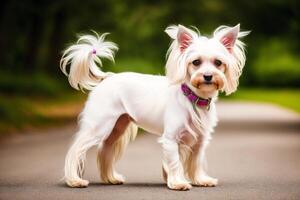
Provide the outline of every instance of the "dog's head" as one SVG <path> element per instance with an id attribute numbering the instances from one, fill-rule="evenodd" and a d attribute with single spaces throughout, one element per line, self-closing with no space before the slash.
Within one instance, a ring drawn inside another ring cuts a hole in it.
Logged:
<path id="1" fill-rule="evenodd" d="M 244 45 L 238 38 L 242 37 L 248 34 L 248 32 L 240 32 L 239 25 L 232 27 L 221 26 L 215 30 L 213 37 L 209 38 L 200 35 L 199 33 L 180 25 L 178 26 L 170 26 L 164 31 L 174 40 L 168 52 L 168 59 L 166 65 L 166 74 L 171 84 L 186 83 L 194 90 L 201 93 L 212 94 L 218 91 L 225 91 L 227 95 L 235 91 L 238 85 L 238 80 L 242 72 L 245 62 Z"/>

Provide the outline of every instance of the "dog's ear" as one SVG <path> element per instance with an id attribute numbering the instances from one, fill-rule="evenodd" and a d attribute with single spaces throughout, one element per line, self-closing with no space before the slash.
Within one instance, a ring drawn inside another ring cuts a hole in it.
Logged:
<path id="1" fill-rule="evenodd" d="M 177 25 L 179 26 L 169 26 L 165 31 L 172 39 L 177 40 L 179 47 L 181 51 L 181 52 L 185 50 L 191 43 L 193 39 L 193 34 L 191 30 L 181 25 Z"/>
<path id="2" fill-rule="evenodd" d="M 244 43 L 239 39 L 249 34 L 249 31 L 244 31 L 240 32 L 240 25 L 238 24 L 237 26 L 231 27 L 222 26 L 218 28 L 217 29 L 214 34 L 214 37 L 221 42 L 221 43 L 228 51 L 232 56 L 229 57 L 230 61 L 226 71 L 225 74 L 227 81 L 227 82 L 224 89 L 225 89 L 226 94 L 228 95 L 236 91 L 239 82 L 239 78 L 242 73 L 243 68 L 245 64 L 246 56 L 245 58 Z"/>
<path id="3" fill-rule="evenodd" d="M 178 26 L 174 25 L 171 25 L 173 26 L 170 26 L 165 29 L 165 33 L 167 33 L 170 38 L 174 40 L 176 39 L 178 30 Z"/>
<path id="4" fill-rule="evenodd" d="M 220 38 L 220 41 L 230 53 L 232 53 L 236 40 L 237 40 L 240 29 L 240 24 L 239 24 L 235 26 L 231 28 L 230 28 L 225 32 L 223 34 Z"/>
<path id="5" fill-rule="evenodd" d="M 185 50 L 191 43 L 193 39 L 193 36 L 187 28 L 181 25 L 178 26 L 177 39 L 181 52 Z"/>

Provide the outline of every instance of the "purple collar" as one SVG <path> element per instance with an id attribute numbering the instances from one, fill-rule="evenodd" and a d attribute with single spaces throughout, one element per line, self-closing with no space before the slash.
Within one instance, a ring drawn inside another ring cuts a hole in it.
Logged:
<path id="1" fill-rule="evenodd" d="M 204 99 L 198 96 L 184 83 L 181 85 L 181 89 L 183 93 L 190 101 L 191 102 L 199 107 L 207 107 L 208 110 L 210 105 L 211 99 L 212 98 L 206 99 Z"/>

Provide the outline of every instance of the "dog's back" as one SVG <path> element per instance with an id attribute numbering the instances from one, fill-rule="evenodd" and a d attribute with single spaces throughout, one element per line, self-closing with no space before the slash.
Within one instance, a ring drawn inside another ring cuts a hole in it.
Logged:
<path id="1" fill-rule="evenodd" d="M 162 131 L 162 121 L 161 117 L 169 97 L 169 85 L 166 77 L 164 76 L 149 75 L 131 72 L 125 72 L 123 73 L 113 74 L 106 78 L 91 91 L 89 99 L 86 104 L 87 110 L 90 106 L 90 112 L 104 112 L 105 105 L 110 105 L 109 108 L 114 107 L 118 109 L 130 114 L 133 120 L 141 127 L 153 133 L 161 135 Z M 140 115 L 144 115 L 145 112 L 148 116 L 147 119 L 140 117 Z M 157 124 L 157 126 L 153 128 L 153 124 Z M 95 105 L 96 101 L 98 105 Z M 110 112 L 115 112 L 111 110 Z"/>

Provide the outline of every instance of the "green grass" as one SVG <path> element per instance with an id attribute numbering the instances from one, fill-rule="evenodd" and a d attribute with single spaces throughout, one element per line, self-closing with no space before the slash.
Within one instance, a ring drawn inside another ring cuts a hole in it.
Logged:
<path id="1" fill-rule="evenodd" d="M 61 125 L 72 121 L 76 121 L 76 117 L 82 108 L 85 97 L 86 96 L 79 92 L 70 93 L 64 93 L 64 95 L 56 95 L 55 97 L 27 96 L 16 96 L 0 94 L 0 133 L 3 134 L 24 130 L 40 128 L 52 126 L 57 125 Z"/>
<path id="2" fill-rule="evenodd" d="M 227 100 L 242 100 L 260 102 L 270 103 L 278 105 L 300 113 L 300 89 L 276 89 L 246 88 L 239 88 L 237 92 L 232 95 L 228 97 L 222 97 L 222 99 Z"/>
<path id="3" fill-rule="evenodd" d="M 23 74 L 14 74 L 0 71 L 0 94 L 3 94 L 17 96 L 44 96 L 51 97 L 56 96 L 61 93 L 69 89 L 68 84 L 65 77 L 61 73 L 61 76 L 59 77 L 52 76 L 44 73 L 37 73 L 29 74 L 31 73 Z M 63 78 L 63 81 L 58 78 Z"/>
<path id="4" fill-rule="evenodd" d="M 70 89 L 66 80 L 64 82 L 57 77 L 48 75 L 44 73 L 24 74 L 14 74 L 2 72 L 0 76 L 0 134 L 5 133 L 14 132 L 26 129 L 30 129 L 40 127 L 51 126 L 68 122 L 72 120 L 76 121 L 76 116 L 81 109 L 85 98 L 85 96 L 80 92 Z"/>

